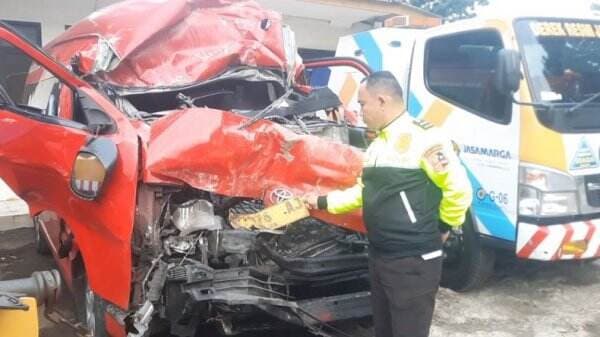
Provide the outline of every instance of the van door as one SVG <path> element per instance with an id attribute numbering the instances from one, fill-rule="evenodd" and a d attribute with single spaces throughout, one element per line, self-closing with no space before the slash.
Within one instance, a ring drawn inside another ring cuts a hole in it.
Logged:
<path id="1" fill-rule="evenodd" d="M 73 233 L 84 261 L 89 285 L 96 294 L 125 309 L 128 305 L 131 273 L 131 238 L 135 205 L 138 164 L 138 146 L 136 134 L 129 122 L 106 98 L 5 25 L 0 24 L 0 49 L 18 54 L 29 64 L 25 72 L 16 70 L 0 77 L 0 176 L 29 206 L 31 215 L 45 214 L 56 222 L 64 221 Z"/>
<path id="2" fill-rule="evenodd" d="M 481 234 L 508 242 L 514 242 L 516 236 L 520 119 L 510 97 L 499 92 L 494 85 L 495 70 L 498 51 L 504 48 L 507 39 L 495 28 L 477 27 L 472 29 L 450 32 L 437 32 L 433 35 L 417 41 L 411 73 L 408 108 L 412 116 L 421 118 L 443 128 L 459 146 L 462 160 L 467 168 L 474 191 L 473 211 L 476 221 L 476 230 Z"/>

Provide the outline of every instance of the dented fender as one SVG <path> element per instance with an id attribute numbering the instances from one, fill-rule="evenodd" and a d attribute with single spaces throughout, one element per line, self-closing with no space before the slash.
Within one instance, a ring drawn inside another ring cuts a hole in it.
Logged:
<path id="1" fill-rule="evenodd" d="M 283 194 L 300 196 L 309 193 L 325 194 L 331 190 L 353 186 L 362 169 L 362 153 L 350 146 L 314 136 L 297 134 L 273 122 L 261 120 L 247 127 L 242 127 L 249 118 L 230 112 L 204 108 L 193 108 L 175 111 L 152 124 L 143 177 L 145 183 L 188 185 L 198 189 L 229 196 L 261 199 L 268 205 L 278 202 Z M 335 216 L 316 211 L 313 215 L 348 229 L 365 232 L 359 212 L 344 216 Z"/>

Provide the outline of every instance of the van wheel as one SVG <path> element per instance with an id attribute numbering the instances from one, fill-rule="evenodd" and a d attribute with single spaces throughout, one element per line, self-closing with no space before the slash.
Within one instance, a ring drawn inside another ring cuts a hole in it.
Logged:
<path id="1" fill-rule="evenodd" d="M 37 253 L 41 255 L 50 255 L 51 251 L 48 243 L 43 233 L 40 225 L 38 220 L 34 218 L 33 222 L 34 228 L 34 240 Z"/>
<path id="2" fill-rule="evenodd" d="M 467 220 L 463 226 L 462 231 L 458 233 L 452 232 L 445 245 L 446 258 L 444 260 L 442 277 L 441 282 L 442 286 L 458 292 L 465 292 L 479 288 L 486 282 L 493 272 L 495 261 L 495 252 L 492 248 L 483 246 L 474 228 L 473 221 L 468 213 Z"/>
<path id="3" fill-rule="evenodd" d="M 88 337 L 108 337 L 105 326 L 105 320 L 104 316 L 106 311 L 106 302 L 99 297 L 90 289 L 85 276 L 82 276 L 74 280 L 76 293 L 75 296 L 75 302 L 77 316 L 78 320 L 82 323 L 88 332 Z"/>

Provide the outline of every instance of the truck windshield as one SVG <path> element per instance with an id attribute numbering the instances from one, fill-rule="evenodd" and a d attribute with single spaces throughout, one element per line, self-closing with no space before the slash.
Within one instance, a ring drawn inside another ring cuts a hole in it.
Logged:
<path id="1" fill-rule="evenodd" d="M 544 19 L 528 19 L 516 21 L 515 27 L 521 52 L 525 66 L 530 89 L 532 93 L 532 100 L 550 103 L 553 108 L 545 111 L 538 111 L 538 116 L 545 125 L 563 132 L 586 132 L 600 130 L 600 97 L 596 97 L 585 104 L 577 104 L 588 99 L 600 91 L 600 21 Z"/>

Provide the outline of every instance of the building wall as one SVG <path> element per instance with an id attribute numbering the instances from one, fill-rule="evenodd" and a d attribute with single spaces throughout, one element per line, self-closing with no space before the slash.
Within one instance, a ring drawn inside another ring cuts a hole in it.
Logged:
<path id="1" fill-rule="evenodd" d="M 70 25 L 94 11 L 96 0 L 0 0 L 0 19 L 7 20 L 37 22 L 42 24 L 42 43 L 45 44 L 65 30 L 65 25 Z"/>
<path id="2" fill-rule="evenodd" d="M 296 33 L 300 48 L 334 50 L 339 36 L 347 35 L 370 28 L 355 24 L 369 12 L 374 16 L 388 14 L 397 14 L 410 15 L 412 22 L 422 22 L 428 20 L 436 20 L 404 6 L 373 1 L 359 0 L 255 0 L 264 6 L 282 13 L 285 21 Z M 42 43 L 46 44 L 59 34 L 64 31 L 66 25 L 70 25 L 94 11 L 123 0 L 0 0 L 0 19 L 20 21 L 38 22 L 42 24 Z M 314 38 L 317 33 L 319 38 Z"/>
<path id="3" fill-rule="evenodd" d="M 441 23 L 441 19 L 424 13 L 415 9 L 395 3 L 386 3 L 377 1 L 359 0 L 255 0 L 266 8 L 274 10 L 283 14 L 284 22 L 289 25 L 295 33 L 299 48 L 305 48 L 335 51 L 339 37 L 353 34 L 357 32 L 372 29 L 373 25 L 362 23 L 365 19 L 389 15 L 398 15 L 409 16 L 411 24 L 418 26 L 433 26 Z"/>

